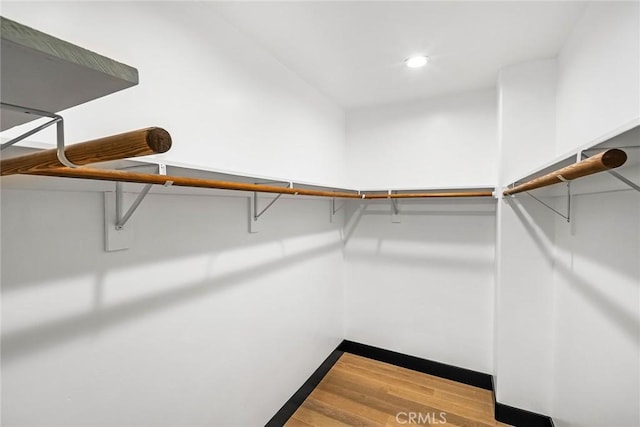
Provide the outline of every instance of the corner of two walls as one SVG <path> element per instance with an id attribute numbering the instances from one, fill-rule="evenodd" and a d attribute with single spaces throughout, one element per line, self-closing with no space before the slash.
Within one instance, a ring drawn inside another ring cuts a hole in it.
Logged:
<path id="1" fill-rule="evenodd" d="M 577 426 L 608 425 L 631 426 L 640 425 L 640 240 L 640 193 L 617 181 L 610 174 L 603 173 L 575 182 L 577 195 L 572 198 L 572 226 L 556 217 L 555 300 L 554 383 L 552 413 L 557 426 Z M 640 120 L 640 2 L 592 2 L 558 57 L 557 153 L 563 153 Z M 636 163 L 634 170 L 619 171 L 636 182 L 640 175 L 640 168 Z M 588 191 L 604 183 L 615 189 L 607 192 Z M 636 128 L 629 145 L 639 145 L 640 133 Z"/>
<path id="2" fill-rule="evenodd" d="M 353 216 L 359 224 L 351 233 L 345 248 L 346 275 L 347 338 L 495 374 L 497 382 L 497 398 L 501 403 L 553 416 L 558 426 L 625 425 L 640 424 L 639 344 L 640 302 L 640 202 L 635 191 L 621 188 L 621 192 L 574 195 L 572 225 L 526 195 L 498 200 L 494 220 L 487 226 L 485 216 L 474 213 L 481 205 L 426 201 L 403 204 L 402 224 L 390 223 L 391 207 L 382 201 Z M 558 56 L 506 67 L 499 75 L 498 101 L 485 108 L 493 94 L 475 93 L 405 104 L 356 109 L 347 113 L 347 160 L 350 182 L 359 185 L 420 188 L 497 182 L 489 171 L 499 170 L 498 185 L 506 185 L 558 157 L 640 119 L 640 30 L 638 2 L 591 2 L 575 26 Z M 473 299 L 478 303 L 461 313 L 454 301 Z M 613 178 L 602 174 L 582 180 L 585 184 Z M 483 265 L 491 257 L 496 269 L 487 273 Z M 465 244 L 456 237 L 466 233 L 474 237 Z M 467 339 L 459 351 L 445 351 Z M 561 203 L 562 197 L 549 197 L 548 203 Z M 471 275 L 455 269 L 466 264 Z M 469 231 L 484 226 L 487 234 Z M 481 307 L 489 307 L 494 313 L 482 312 Z M 469 108 L 457 109 L 458 101 Z M 465 327 L 471 333 L 458 335 Z M 485 255 L 495 248 L 495 256 Z"/>
<path id="3" fill-rule="evenodd" d="M 347 219 L 347 240 L 344 251 L 346 279 L 346 338 L 352 340 L 483 372 L 492 372 L 495 211 L 495 199 L 426 200 L 399 200 L 400 223 L 392 223 L 390 201 L 360 203 L 351 201 Z M 399 104 L 358 108 L 347 112 L 347 161 L 350 183 L 357 188 L 396 189 L 415 189 L 494 186 L 496 179 L 496 96 L 493 88 L 473 92 Z"/>
<path id="4" fill-rule="evenodd" d="M 553 334 L 552 324 L 553 292 L 552 286 L 554 227 L 553 214 L 526 196 L 499 198 L 497 208 L 495 331 L 495 356 L 496 398 L 500 403 L 541 413 L 549 413 L 552 370 L 552 353 L 548 350 L 549 339 Z M 555 95 L 556 59 L 529 62 L 508 67 L 501 71 L 499 77 L 499 110 L 500 184 L 507 185 L 555 156 Z"/>
<path id="5" fill-rule="evenodd" d="M 497 398 L 501 403 L 551 415 L 558 426 L 581 426 L 606 425 L 631 426 L 640 424 L 640 368 L 638 364 L 640 352 L 640 197 L 637 192 L 620 184 L 614 191 L 600 192 L 596 190 L 604 181 L 615 182 L 610 175 L 603 173 L 574 182 L 570 224 L 528 196 L 522 195 L 499 201 L 498 214 L 495 372 L 497 379 Z M 500 77 L 500 111 L 501 184 L 505 185 L 558 155 L 573 151 L 640 118 L 640 19 L 638 2 L 592 2 L 573 30 L 556 60 L 529 62 L 504 69 Z M 550 204 L 566 204 L 566 197 L 540 191 L 537 195 Z"/>
<path id="6" fill-rule="evenodd" d="M 496 143 L 496 95 L 494 87 L 469 92 L 390 105 L 357 108 L 347 111 L 347 178 L 350 185 L 359 188 L 393 189 L 412 188 L 450 188 L 454 187 L 493 186 L 496 181 L 497 148 Z"/>
<path id="7" fill-rule="evenodd" d="M 137 214 L 136 248 L 127 253 L 102 254 L 101 203 L 98 192 L 50 192 L 2 189 L 3 421 L 18 424 L 84 425 L 97 417 L 106 425 L 132 422 L 168 425 L 218 422 L 260 424 L 270 417 L 342 337 L 497 375 L 499 402 L 552 415 L 559 425 L 638 425 L 638 305 L 639 203 L 630 192 L 575 197 L 575 233 L 532 199 L 494 200 L 400 202 L 401 224 L 391 224 L 389 203 L 378 202 L 361 211 L 358 202 L 347 203 L 344 235 L 340 235 L 341 223 L 329 224 L 327 201 L 280 201 L 267 213 L 265 234 L 246 235 L 245 197 L 150 196 Z M 262 54 L 222 21 L 212 28 L 216 37 L 198 41 L 198 5 L 178 24 L 169 3 L 154 11 L 160 21 L 191 28 L 189 35 L 168 27 L 160 37 L 155 26 L 141 32 L 134 24 L 147 5 L 138 4 L 123 17 L 118 4 L 76 4 L 72 6 L 3 4 L 3 14 L 139 67 L 142 85 L 69 111 L 71 141 L 154 124 L 168 127 L 178 142 L 173 160 L 194 163 L 215 158 L 219 168 L 314 182 L 401 188 L 505 184 L 553 157 L 639 115 L 632 104 L 638 87 L 628 46 L 637 29 L 637 4 L 591 5 L 560 57 L 511 67 L 500 75 L 499 114 L 494 89 L 402 105 L 365 108 L 343 113 Z M 607 53 L 597 40 L 605 32 L 610 45 L 627 46 Z M 116 38 L 105 15 L 122 21 Z M 90 22 L 94 32 L 79 31 L 71 22 Z M 598 94 L 595 98 L 573 102 L 575 93 Z M 177 66 L 182 63 L 205 63 L 204 69 Z M 262 65 L 252 70 L 239 65 L 257 61 Z M 619 18 L 628 25 L 607 31 Z M 302 154 L 314 162 L 291 161 Z M 613 55 L 598 65 L 589 61 Z M 247 409 L 246 400 L 261 404 Z M 305 141 L 292 150 L 291 141 Z M 603 227 L 602 218 L 616 218 Z"/>

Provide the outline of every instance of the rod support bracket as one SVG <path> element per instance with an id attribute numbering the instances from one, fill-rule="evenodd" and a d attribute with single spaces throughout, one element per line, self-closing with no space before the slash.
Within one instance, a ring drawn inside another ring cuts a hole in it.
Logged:
<path id="1" fill-rule="evenodd" d="M 334 196 L 332 199 L 331 197 L 330 212 L 330 222 L 334 222 L 335 217 L 338 212 L 339 211 L 345 207 L 345 202 L 343 202 L 339 207 L 335 207 L 337 206 L 336 199 Z"/>
<path id="2" fill-rule="evenodd" d="M 569 223 L 571 222 L 571 197 L 572 199 L 571 190 L 571 181 L 569 180 L 562 179 L 566 184 L 567 192 L 567 196 L 566 215 L 556 209 L 535 196 L 528 191 L 525 192 L 525 193 L 544 206 L 556 214 L 564 219 Z M 511 197 L 515 197 L 512 194 Z"/>
<path id="3" fill-rule="evenodd" d="M 116 230 L 122 230 L 133 214 L 137 209 L 149 192 L 154 184 L 146 184 L 136 198 L 129 208 L 126 213 L 123 213 L 123 197 L 124 199 L 123 184 L 120 182 L 116 182 L 116 215 L 117 221 L 115 226 Z M 166 164 L 157 164 L 157 171 L 159 175 L 166 175 Z M 172 184 L 172 181 L 168 181 L 163 185 L 168 186 Z"/>
<path id="4" fill-rule="evenodd" d="M 105 250 L 109 252 L 122 250 L 130 248 L 133 242 L 133 228 L 125 226 L 151 189 L 154 184 L 146 184 L 125 213 L 124 210 L 124 197 L 123 184 L 120 182 L 115 182 L 115 192 L 105 192 L 105 211 L 104 215 L 105 221 Z M 157 166 L 159 175 L 166 175 L 166 164 L 158 164 Z M 164 185 L 170 185 L 172 181 L 167 181 Z"/>
<path id="5" fill-rule="evenodd" d="M 401 223 L 401 220 L 399 210 L 398 202 L 396 199 L 389 197 L 389 199 L 391 203 L 392 212 L 391 213 L 391 222 L 394 223 Z M 388 190 L 388 195 L 390 196 L 393 194 L 392 190 Z"/>
<path id="6" fill-rule="evenodd" d="M 65 166 L 71 168 L 79 167 L 66 157 L 65 150 L 65 145 L 64 122 L 63 117 L 57 114 L 51 112 L 0 102 L 0 108 L 3 109 L 43 117 L 51 118 L 52 120 L 27 131 L 20 135 L 0 145 L 0 151 L 10 147 L 19 142 L 52 125 L 56 124 L 56 154 L 59 162 Z"/>
<path id="7" fill-rule="evenodd" d="M 260 230 L 259 223 L 259 218 L 279 200 L 283 193 L 280 193 L 267 204 L 262 210 L 258 211 L 258 191 L 253 191 L 253 197 L 250 198 L 249 209 L 249 233 L 255 233 Z M 293 188 L 293 182 L 286 182 L 282 182 L 287 184 L 287 188 Z M 270 184 L 277 181 L 267 181 L 269 182 L 256 183 L 257 185 L 262 184 Z M 297 193 L 293 194 L 297 196 Z"/>

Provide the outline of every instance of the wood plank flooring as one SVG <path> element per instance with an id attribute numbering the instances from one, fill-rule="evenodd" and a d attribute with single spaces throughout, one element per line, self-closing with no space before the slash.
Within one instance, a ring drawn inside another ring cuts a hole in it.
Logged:
<path id="1" fill-rule="evenodd" d="M 384 426 L 437 425 L 454 426 L 507 426 L 494 420 L 492 391 L 463 384 L 347 353 L 344 353 L 319 384 L 298 409 L 285 425 L 289 427 L 328 427 L 359 426 L 365 427 Z"/>

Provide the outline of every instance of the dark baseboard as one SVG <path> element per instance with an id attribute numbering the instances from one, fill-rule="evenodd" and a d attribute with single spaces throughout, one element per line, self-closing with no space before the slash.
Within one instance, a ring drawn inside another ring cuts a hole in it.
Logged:
<path id="1" fill-rule="evenodd" d="M 309 395 L 316 387 L 337 361 L 344 352 L 337 349 L 332 352 L 307 380 L 292 396 L 272 418 L 267 423 L 264 427 L 282 427 Z"/>
<path id="2" fill-rule="evenodd" d="M 500 422 L 518 427 L 555 427 L 551 417 L 506 405 L 496 402 L 494 407 L 495 411 L 495 419 Z"/>
<path id="3" fill-rule="evenodd" d="M 338 346 L 338 350 L 380 361 L 416 371 L 424 373 L 489 390 L 493 390 L 492 375 L 425 359 L 375 347 L 351 341 L 345 340 Z"/>
<path id="4" fill-rule="evenodd" d="M 494 417 L 497 421 L 517 427 L 555 427 L 551 417 L 502 404 L 496 401 L 494 377 L 492 375 L 492 385 L 494 408 Z"/>
<path id="5" fill-rule="evenodd" d="M 494 396 L 495 420 L 518 427 L 554 427 L 553 421 L 550 417 L 502 404 L 496 401 L 492 375 L 441 363 L 347 340 L 344 340 L 327 358 L 311 376 L 282 407 L 264 427 L 280 427 L 284 425 L 334 365 L 343 353 L 349 353 L 409 369 L 492 391 Z"/>

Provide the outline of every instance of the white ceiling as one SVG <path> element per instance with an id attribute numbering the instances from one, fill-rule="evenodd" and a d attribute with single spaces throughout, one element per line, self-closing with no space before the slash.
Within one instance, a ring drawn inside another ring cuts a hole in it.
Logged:
<path id="1" fill-rule="evenodd" d="M 350 108 L 405 101 L 495 86 L 499 69 L 505 66 L 533 59 L 553 57 L 557 54 L 573 25 L 584 10 L 585 2 L 555 1 L 524 2 L 520 1 L 491 2 L 487 1 L 427 1 L 417 2 L 381 1 L 321 2 L 295 1 L 291 2 L 224 2 L 210 3 L 219 14 L 266 49 L 282 63 L 345 109 Z M 403 63 L 405 58 L 416 53 L 426 53 L 432 60 L 423 69 L 407 69 Z"/>

